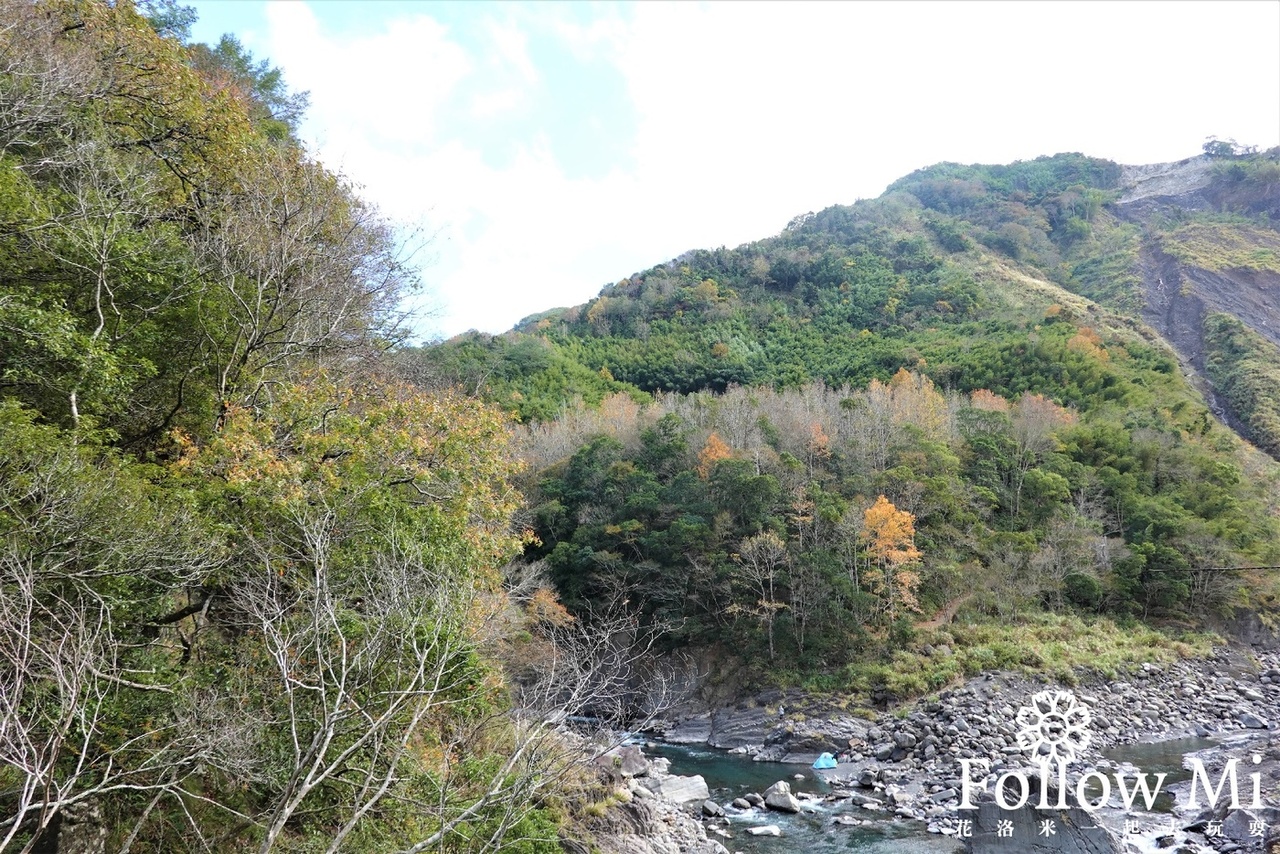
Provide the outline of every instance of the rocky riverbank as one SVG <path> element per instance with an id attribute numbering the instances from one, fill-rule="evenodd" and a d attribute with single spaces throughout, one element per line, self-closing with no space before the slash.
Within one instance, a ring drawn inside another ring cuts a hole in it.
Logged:
<path id="1" fill-rule="evenodd" d="M 728 854 L 728 850 L 717 841 L 708 838 L 707 829 L 699 819 L 720 808 L 709 800 L 709 789 L 701 776 L 671 775 L 667 759 L 646 757 L 637 746 L 621 745 L 598 756 L 595 761 L 598 770 L 613 783 L 612 805 L 585 825 L 595 845 L 589 847 L 563 843 L 574 854 L 588 854 L 592 850 L 605 854 Z"/>
<path id="2" fill-rule="evenodd" d="M 1037 767 L 1018 738 L 1019 712 L 1036 692 L 1056 687 L 1017 674 L 998 673 L 982 676 L 894 713 L 870 717 L 866 711 L 840 709 L 828 698 L 776 691 L 730 708 L 691 710 L 660 725 L 655 733 L 676 744 L 704 744 L 766 761 L 810 762 L 823 750 L 842 755 L 839 767 L 822 775 L 835 787 L 834 799 L 847 799 L 853 807 L 889 812 L 926 823 L 932 832 L 961 835 L 963 817 L 958 812 L 964 784 L 961 760 L 970 760 L 975 794 L 985 787 L 988 793 L 973 800 L 990 802 L 995 779 L 1006 771 L 1023 769 L 1032 774 Z M 1280 656 L 1274 653 L 1249 654 L 1225 647 L 1211 658 L 1158 667 L 1146 665 L 1121 679 L 1086 681 L 1070 689 L 1076 701 L 1088 708 L 1087 743 L 1081 744 L 1076 767 L 1110 767 L 1099 752 L 1114 745 L 1194 735 L 1231 738 L 1239 751 L 1252 750 L 1269 741 L 1272 722 L 1280 719 Z M 1262 851 L 1264 837 L 1207 836 L 1208 818 L 1174 815 L 1176 827 L 1158 837 L 1150 827 L 1123 843 L 1117 841 L 1111 851 L 1138 850 L 1149 835 L 1152 849 L 1179 846 L 1178 851 Z M 1051 850 L 1072 850 L 1062 838 Z M 1109 815 L 1112 825 L 1123 821 L 1123 814 Z M 719 817 L 708 815 L 706 819 L 714 831 Z M 734 804 L 711 805 L 733 811 Z"/>

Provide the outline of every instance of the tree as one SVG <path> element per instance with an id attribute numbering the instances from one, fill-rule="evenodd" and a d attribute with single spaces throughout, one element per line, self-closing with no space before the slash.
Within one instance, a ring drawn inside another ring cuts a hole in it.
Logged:
<path id="1" fill-rule="evenodd" d="M 895 619 L 899 607 L 914 611 L 920 610 L 916 595 L 921 580 L 916 569 L 922 554 L 914 545 L 915 530 L 913 515 L 899 510 L 881 494 L 874 504 L 865 510 L 861 537 L 868 556 L 868 582 L 873 591 L 882 597 L 885 610 L 891 620 Z"/>
<path id="2" fill-rule="evenodd" d="M 154 799 L 183 797 L 190 776 L 212 757 L 215 743 L 234 741 L 223 722 L 202 716 L 188 700 L 181 681 L 190 650 L 181 635 L 168 630 L 164 617 L 221 565 L 223 554 L 217 537 L 207 537 L 201 521 L 146 480 L 131 465 L 101 448 L 64 442 L 56 429 L 34 425 L 34 414 L 8 402 L 0 407 L 0 516 L 0 759 L 0 851 L 29 851 L 49 840 L 64 813 L 75 811 L 98 817 L 83 824 L 95 835 L 110 804 L 141 794 Z"/>
<path id="3" fill-rule="evenodd" d="M 771 530 L 742 540 L 734 560 L 740 569 L 739 576 L 741 582 L 754 601 L 744 605 L 736 603 L 730 608 L 736 613 L 747 613 L 765 625 L 770 661 L 774 660 L 775 654 L 773 627 L 777 613 L 787 606 L 777 598 L 777 586 L 781 569 L 786 565 L 788 558 L 785 542 Z"/>
<path id="4" fill-rule="evenodd" d="M 708 437 L 698 457 L 698 473 L 704 480 L 709 477 L 713 468 L 718 462 L 732 458 L 732 449 L 713 431 Z"/>
<path id="5" fill-rule="evenodd" d="M 256 399 L 266 378 L 321 357 L 331 366 L 350 365 L 398 340 L 399 300 L 418 283 L 390 226 L 373 207 L 357 198 L 346 183 L 314 163 L 299 159 L 289 147 L 264 144 L 244 153 L 233 185 L 206 206 L 194 247 L 202 269 L 216 288 L 216 300 L 201 316 L 210 361 L 217 366 L 216 388 L 223 403 Z"/>
<path id="6" fill-rule="evenodd" d="M 309 95 L 305 92 L 290 92 L 286 86 L 282 70 L 271 65 L 268 60 L 256 60 L 234 34 L 224 34 L 215 46 L 200 44 L 191 46 L 192 63 L 216 88 L 233 87 L 247 104 L 250 117 L 270 140 L 292 139 L 309 103 Z M 167 27 L 189 25 L 186 16 L 189 7 L 172 7 L 173 0 L 168 0 L 161 14 L 152 16 L 153 27 L 158 22 Z"/>
<path id="7" fill-rule="evenodd" d="M 1060 428 L 1074 423 L 1075 417 L 1068 411 L 1040 395 L 1028 393 L 1020 397 L 1013 409 L 1010 434 L 1014 445 L 1010 471 L 1008 475 L 1011 498 L 1010 513 L 1015 515 L 1020 511 L 1022 493 L 1030 470 L 1041 463 L 1058 447 L 1054 433 Z"/>

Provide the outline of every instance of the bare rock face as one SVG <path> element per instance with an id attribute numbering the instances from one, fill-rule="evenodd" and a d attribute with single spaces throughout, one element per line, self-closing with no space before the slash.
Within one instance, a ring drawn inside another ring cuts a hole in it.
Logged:
<path id="1" fill-rule="evenodd" d="M 562 840 L 562 847 L 577 854 L 593 851 L 605 854 L 728 854 L 727 849 L 717 841 L 708 839 L 703 825 L 676 805 L 660 800 L 634 800 L 636 801 L 612 806 L 603 817 L 593 820 L 590 827 L 593 837 L 591 845 Z"/>
<path id="2" fill-rule="evenodd" d="M 1154 164 L 1122 166 L 1121 181 L 1123 188 L 1120 205 L 1132 204 L 1148 199 L 1171 198 L 1181 198 L 1197 193 L 1209 185 L 1212 174 L 1212 160 L 1202 155 L 1175 162 Z"/>

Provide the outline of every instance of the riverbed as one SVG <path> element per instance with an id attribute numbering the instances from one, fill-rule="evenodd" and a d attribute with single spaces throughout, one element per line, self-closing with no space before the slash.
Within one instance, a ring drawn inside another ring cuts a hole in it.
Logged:
<path id="1" fill-rule="evenodd" d="M 825 854 L 856 852 L 860 854 L 956 854 L 964 849 L 956 840 L 927 832 L 924 824 L 853 807 L 847 800 L 834 805 L 813 800 L 804 804 L 815 812 L 793 815 L 759 808 L 729 816 L 731 840 L 715 836 L 727 849 L 748 854 L 787 854 L 794 852 Z M 714 801 L 724 805 L 750 792 L 760 793 L 779 780 L 788 781 L 793 791 L 824 795 L 832 790 L 806 765 L 753 761 L 749 758 L 717 750 L 660 745 L 646 749 L 645 754 L 670 759 L 672 774 L 704 776 Z M 782 832 L 782 837 L 753 837 L 745 831 L 750 826 L 776 824 Z M 863 826 L 848 826 L 832 823 L 838 815 L 850 815 L 870 823 Z M 801 780 L 792 779 L 795 774 L 804 774 Z"/>
<path id="2" fill-rule="evenodd" d="M 781 854 L 800 850 L 808 854 L 849 854 L 958 854 L 964 847 L 954 838 L 928 833 L 923 823 L 858 808 L 845 801 L 834 803 L 813 800 L 804 802 L 808 812 L 793 815 L 761 808 L 728 815 L 730 838 L 717 837 L 728 849 L 746 854 Z M 753 761 L 748 757 L 713 749 L 660 744 L 647 747 L 646 754 L 669 759 L 672 774 L 703 776 L 710 790 L 712 801 L 724 805 L 751 792 L 760 793 L 779 780 L 787 781 L 794 792 L 810 793 L 820 798 L 833 790 L 808 765 Z M 1117 765 L 1128 763 L 1149 774 L 1167 773 L 1166 785 L 1190 778 L 1190 772 L 1183 768 L 1183 756 L 1215 744 L 1205 738 L 1183 738 L 1150 743 L 1127 744 L 1105 750 L 1102 757 Z M 749 826 L 778 825 L 782 837 L 756 837 L 745 832 Z M 861 826 L 847 826 L 833 822 L 840 815 L 850 815 L 867 823 Z M 1163 791 L 1155 806 L 1156 812 L 1167 813 L 1172 801 Z"/>

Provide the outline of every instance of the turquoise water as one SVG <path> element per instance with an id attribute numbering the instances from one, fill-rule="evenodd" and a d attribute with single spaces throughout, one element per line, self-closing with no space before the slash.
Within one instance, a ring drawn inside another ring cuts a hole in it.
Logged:
<path id="1" fill-rule="evenodd" d="M 1184 755 L 1215 746 L 1215 742 L 1205 738 L 1189 737 L 1146 744 L 1130 744 L 1117 746 L 1104 751 L 1102 756 L 1116 763 L 1129 762 L 1140 772 L 1148 774 L 1153 784 L 1155 776 L 1162 772 L 1167 774 L 1161 793 L 1156 799 L 1154 807 L 1156 812 L 1166 813 L 1172 811 L 1173 799 L 1167 788 L 1174 783 L 1192 779 L 1192 772 L 1183 766 Z M 1094 787 L 1090 794 L 1096 797 L 1100 792 Z"/>
<path id="2" fill-rule="evenodd" d="M 806 803 L 816 814 L 789 815 L 773 811 L 755 810 L 730 818 L 731 839 L 714 836 L 730 850 L 748 854 L 830 854 L 852 852 L 863 854 L 956 854 L 964 849 L 958 842 L 926 831 L 922 823 L 897 819 L 847 804 Z M 665 757 L 671 761 L 671 774 L 703 775 L 715 801 L 723 805 L 749 792 L 761 793 L 776 781 L 786 780 L 794 791 L 824 795 L 832 790 L 806 765 L 761 762 L 711 749 L 662 745 L 644 750 L 647 755 Z M 1182 768 L 1183 755 L 1215 744 L 1207 739 L 1191 738 L 1148 744 L 1123 745 L 1103 752 L 1113 762 L 1129 762 L 1148 774 L 1169 772 L 1165 787 L 1178 780 L 1190 779 L 1190 772 Z M 747 826 L 777 824 L 783 833 L 782 837 L 754 837 L 746 833 Z M 833 817 L 847 813 L 872 823 L 855 828 L 831 823 Z M 1163 793 L 1157 803 L 1157 811 L 1168 810 L 1168 795 Z M 791 779 L 797 773 L 805 775 L 802 780 Z"/>
<path id="3" fill-rule="evenodd" d="M 817 814 L 789 815 L 773 811 L 756 810 L 730 818 L 731 839 L 714 836 L 731 851 L 740 851 L 746 854 L 768 854 L 854 852 L 861 854 L 953 854 L 964 849 L 954 841 L 927 831 L 921 823 L 886 817 L 882 814 L 851 807 L 846 801 L 836 805 L 810 803 Z M 831 788 L 817 778 L 807 765 L 753 762 L 750 758 L 713 750 L 662 745 L 645 751 L 647 755 L 667 757 L 671 762 L 671 774 L 703 775 L 716 802 L 727 805 L 730 801 L 749 792 L 760 793 L 779 780 L 788 781 L 793 791 L 826 794 Z M 782 837 L 754 837 L 745 832 L 747 826 L 775 824 L 782 830 Z M 861 819 L 876 819 L 871 825 L 854 827 L 832 824 L 832 818 L 842 814 L 851 814 Z M 791 779 L 797 772 L 805 775 L 803 780 Z"/>

